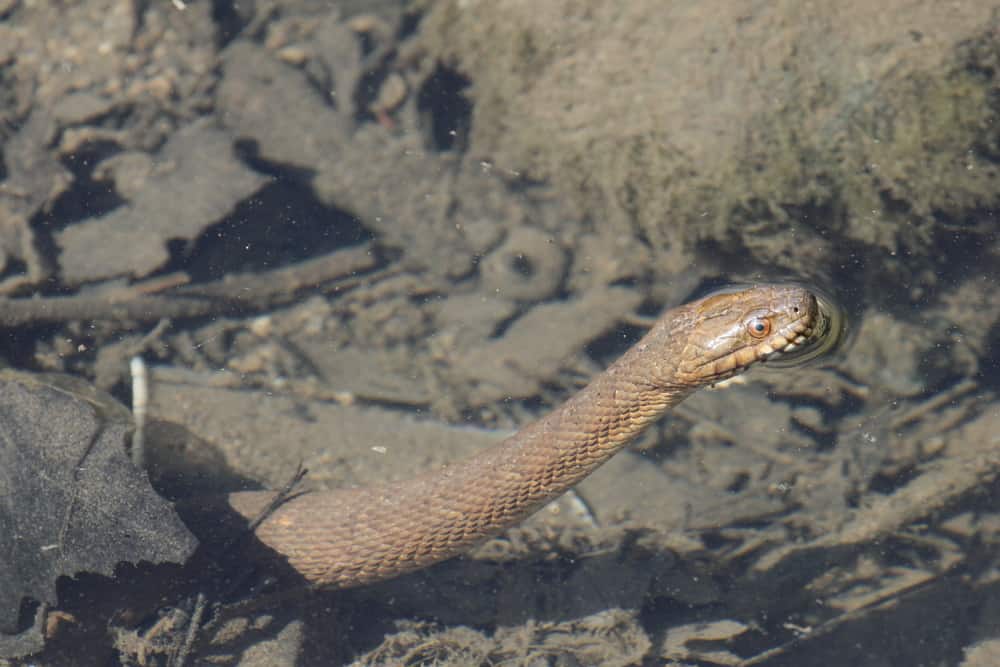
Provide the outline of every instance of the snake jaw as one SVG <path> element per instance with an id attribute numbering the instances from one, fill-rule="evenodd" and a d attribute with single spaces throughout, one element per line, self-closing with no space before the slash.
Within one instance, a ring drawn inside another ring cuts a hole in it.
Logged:
<path id="1" fill-rule="evenodd" d="M 816 307 L 808 326 L 800 331 L 792 329 L 788 344 L 777 354 L 769 355 L 766 360 L 770 365 L 781 367 L 802 365 L 830 353 L 845 344 L 850 335 L 848 320 L 842 308 L 826 294 L 820 291 L 815 293 Z"/>
<path id="2" fill-rule="evenodd" d="M 789 333 L 782 332 L 775 335 L 772 340 L 758 348 L 759 360 L 766 361 L 780 358 L 784 355 L 791 353 L 810 342 L 814 335 L 815 328 L 811 323 L 807 323 L 803 326 L 803 322 L 797 321 L 791 324 Z"/>
<path id="3" fill-rule="evenodd" d="M 813 340 L 816 329 L 813 325 L 811 319 L 807 322 L 797 321 L 788 326 L 790 331 L 776 334 L 770 342 L 761 346 L 758 351 L 760 355 L 759 361 L 773 361 L 784 357 L 809 344 Z"/>

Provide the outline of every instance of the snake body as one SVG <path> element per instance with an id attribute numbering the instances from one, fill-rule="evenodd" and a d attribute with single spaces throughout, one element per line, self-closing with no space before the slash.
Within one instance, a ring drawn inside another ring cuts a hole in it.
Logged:
<path id="1" fill-rule="evenodd" d="M 574 485 L 636 437 L 644 428 L 697 389 L 739 373 L 757 362 L 810 345 L 823 334 L 824 314 L 815 296 L 802 287 L 769 285 L 712 295 L 667 311 L 637 344 L 561 406 L 490 449 L 440 470 L 398 483 L 302 494 L 281 505 L 255 528 L 256 539 L 285 559 L 307 581 L 323 587 L 347 588 L 402 575 L 464 552 L 473 545 L 514 525 Z M 249 520 L 259 515 L 273 496 L 265 492 L 240 492 L 226 497 L 230 509 Z"/>

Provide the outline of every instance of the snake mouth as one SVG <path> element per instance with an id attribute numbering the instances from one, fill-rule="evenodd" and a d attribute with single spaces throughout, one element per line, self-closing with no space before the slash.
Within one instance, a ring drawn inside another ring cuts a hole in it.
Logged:
<path id="1" fill-rule="evenodd" d="M 818 329 L 813 323 L 822 324 L 822 317 L 813 318 L 806 316 L 792 323 L 772 336 L 769 341 L 756 348 L 757 361 L 764 362 L 773 362 L 781 360 L 795 362 L 805 351 L 810 350 L 816 338 Z"/>
<path id="2" fill-rule="evenodd" d="M 813 302 L 811 307 L 807 307 L 794 319 L 785 323 L 782 327 L 754 345 L 744 347 L 720 358 L 700 364 L 700 369 L 708 369 L 714 384 L 742 373 L 752 366 L 782 368 L 806 364 L 830 352 L 841 344 L 847 336 L 846 318 L 843 311 L 832 298 L 821 292 L 809 289 Z"/>
<path id="3" fill-rule="evenodd" d="M 781 368 L 805 364 L 829 353 L 837 348 L 846 340 L 848 331 L 846 315 L 843 310 L 831 297 L 820 291 L 812 290 L 818 306 L 813 317 L 806 316 L 792 322 L 759 349 L 760 355 L 759 361 L 766 362 L 769 366 Z"/>
<path id="4" fill-rule="evenodd" d="M 701 366 L 713 368 L 714 382 L 722 381 L 743 373 L 750 367 L 762 363 L 777 367 L 796 365 L 804 355 L 811 354 L 817 337 L 817 324 L 821 324 L 821 317 L 807 313 L 770 335 L 767 341 L 752 347 L 746 347 Z"/>

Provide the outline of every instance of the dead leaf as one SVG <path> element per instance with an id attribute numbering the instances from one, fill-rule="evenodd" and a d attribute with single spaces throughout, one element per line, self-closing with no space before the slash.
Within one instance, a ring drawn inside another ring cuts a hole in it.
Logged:
<path id="1" fill-rule="evenodd" d="M 56 579 L 88 572 L 111 576 L 119 562 L 185 562 L 197 543 L 173 512 L 172 506 L 153 491 L 144 472 L 133 465 L 125 453 L 125 437 L 132 424 L 128 411 L 109 397 L 74 378 L 7 371 L 0 373 L 0 534 L 5 539 L 0 555 L 0 640 L 24 629 L 20 618 L 24 599 L 52 606 L 57 605 Z"/>

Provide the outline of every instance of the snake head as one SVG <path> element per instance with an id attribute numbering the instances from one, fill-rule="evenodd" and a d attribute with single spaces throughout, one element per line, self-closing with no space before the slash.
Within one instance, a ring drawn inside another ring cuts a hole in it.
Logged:
<path id="1" fill-rule="evenodd" d="M 783 364 L 801 363 L 827 351 L 840 336 L 834 334 L 835 323 L 839 320 L 833 303 L 803 287 L 794 285 L 757 285 L 717 292 L 686 305 L 687 322 L 684 351 L 677 369 L 678 376 L 691 386 L 701 386 L 718 382 L 742 372 L 754 364 L 781 359 Z"/>

